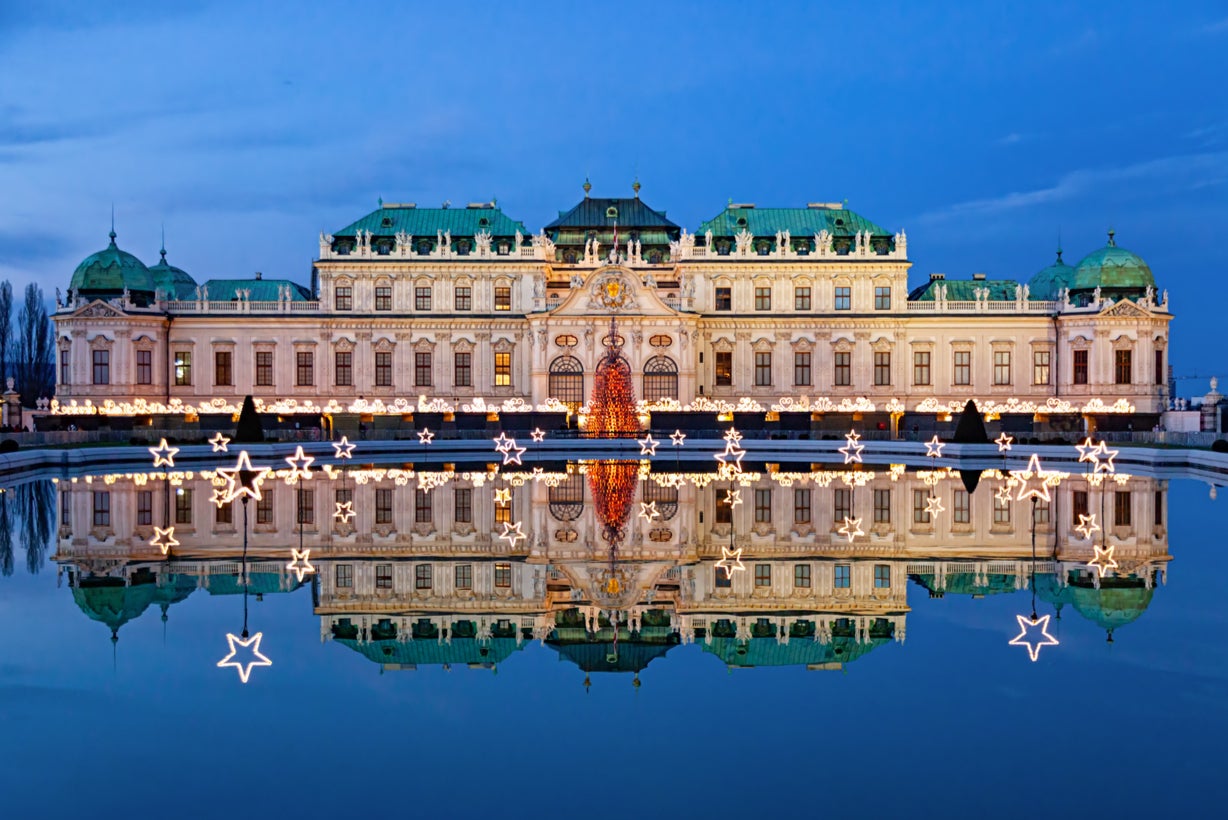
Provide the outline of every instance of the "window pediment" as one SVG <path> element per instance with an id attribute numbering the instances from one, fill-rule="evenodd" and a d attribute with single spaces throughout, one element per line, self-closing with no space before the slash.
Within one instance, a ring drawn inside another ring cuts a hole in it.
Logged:
<path id="1" fill-rule="evenodd" d="M 715 340 L 711 343 L 713 350 L 720 352 L 732 352 L 734 347 L 733 342 L 724 338 Z"/>

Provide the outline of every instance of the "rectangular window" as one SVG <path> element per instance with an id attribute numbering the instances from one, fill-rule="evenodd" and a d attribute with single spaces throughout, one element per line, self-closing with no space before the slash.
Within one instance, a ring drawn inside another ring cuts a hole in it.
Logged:
<path id="1" fill-rule="evenodd" d="M 771 587 L 771 564 L 756 564 L 754 570 L 754 587 Z"/>
<path id="2" fill-rule="evenodd" d="M 848 589 L 851 585 L 851 566 L 847 564 L 837 564 L 834 566 L 833 585 L 835 589 Z"/>
<path id="3" fill-rule="evenodd" d="M 874 567 L 874 587 L 877 589 L 886 589 L 891 587 L 891 569 L 890 565 L 882 564 L 876 564 Z"/>
<path id="4" fill-rule="evenodd" d="M 392 288 L 389 286 L 377 286 L 375 289 L 375 309 L 378 311 L 391 311 L 392 307 Z"/>
<path id="5" fill-rule="evenodd" d="M 931 384 L 931 353 L 928 351 L 914 351 L 914 385 L 919 386 L 927 386 Z"/>
<path id="6" fill-rule="evenodd" d="M 722 588 L 730 588 L 732 585 L 732 580 L 731 573 L 721 568 L 714 568 L 714 587 L 719 589 Z"/>
<path id="7" fill-rule="evenodd" d="M 296 354 L 296 384 L 299 386 L 312 386 L 314 383 L 314 360 L 313 353 L 309 351 L 298 351 Z"/>
<path id="8" fill-rule="evenodd" d="M 1050 503 L 1042 500 L 1038 500 L 1034 507 L 1034 511 L 1033 520 L 1035 524 L 1041 525 L 1050 523 L 1051 511 Z"/>
<path id="9" fill-rule="evenodd" d="M 415 310 L 420 311 L 431 311 L 431 288 L 428 286 L 415 287 Z"/>
<path id="10" fill-rule="evenodd" d="M 458 387 L 468 387 L 472 386 L 471 358 L 472 354 L 468 352 L 456 352 L 454 355 L 454 384 Z"/>
<path id="11" fill-rule="evenodd" d="M 1089 515 L 1089 495 L 1087 491 L 1081 490 L 1074 490 L 1072 496 L 1071 525 L 1078 525 L 1080 522 L 1080 517 Z"/>
<path id="12" fill-rule="evenodd" d="M 1154 358 L 1155 372 L 1154 383 L 1158 385 L 1165 385 L 1164 358 L 1164 352 L 1161 348 L 1154 351 Z"/>
<path id="13" fill-rule="evenodd" d="M 965 489 L 956 489 L 953 494 L 952 505 L 952 522 L 958 524 L 970 524 L 970 495 Z"/>
<path id="14" fill-rule="evenodd" d="M 391 387 L 393 382 L 392 375 L 392 352 L 375 352 L 375 386 L 380 387 Z"/>
<path id="15" fill-rule="evenodd" d="M 224 504 L 223 506 L 215 508 L 215 524 L 220 525 L 233 525 L 233 504 Z"/>
<path id="16" fill-rule="evenodd" d="M 352 510 L 353 496 L 353 489 L 336 489 L 334 495 L 335 506 L 334 508 L 335 512 L 341 505 L 350 504 Z M 340 518 L 336 518 L 338 525 L 347 524 L 350 522 L 342 522 Z"/>
<path id="17" fill-rule="evenodd" d="M 352 353 L 348 351 L 337 351 L 335 354 L 335 381 L 337 386 L 352 386 L 353 382 L 352 359 Z"/>
<path id="18" fill-rule="evenodd" d="M 432 586 L 432 567 L 428 564 L 419 564 L 415 566 L 415 590 L 430 590 Z"/>
<path id="19" fill-rule="evenodd" d="M 70 377 L 71 373 L 70 362 L 70 354 L 69 349 L 61 349 L 58 356 L 60 371 L 60 376 L 59 383 L 62 385 L 70 384 Z"/>
<path id="20" fill-rule="evenodd" d="M 270 351 L 256 351 L 255 356 L 256 386 L 273 386 L 273 353 Z"/>
<path id="21" fill-rule="evenodd" d="M 110 351 L 106 350 L 92 350 L 93 377 L 92 380 L 94 385 L 105 385 L 110 383 L 109 376 L 109 355 Z"/>
<path id="22" fill-rule="evenodd" d="M 467 591 L 472 590 L 473 580 L 472 565 L 468 564 L 460 564 L 455 567 L 454 576 L 454 585 L 456 590 L 461 591 Z"/>
<path id="23" fill-rule="evenodd" d="M 1158 527 L 1163 526 L 1164 516 L 1164 493 L 1158 490 L 1154 492 L 1153 505 L 1153 526 Z"/>
<path id="24" fill-rule="evenodd" d="M 185 488 L 177 488 L 175 492 L 175 511 L 174 516 L 176 525 L 188 525 L 192 524 L 193 490 Z"/>
<path id="25" fill-rule="evenodd" d="M 1051 376 L 1051 353 L 1047 350 L 1034 351 L 1034 368 L 1033 383 L 1036 385 L 1046 385 L 1050 384 Z"/>
<path id="26" fill-rule="evenodd" d="M 1129 491 L 1116 491 L 1114 494 L 1114 526 L 1119 527 L 1129 527 L 1132 523 L 1132 493 Z"/>
<path id="27" fill-rule="evenodd" d="M 152 491 L 145 490 L 137 492 L 137 518 L 136 522 L 138 526 L 147 526 L 152 525 Z"/>
<path id="28" fill-rule="evenodd" d="M 889 386 L 891 383 L 891 352 L 874 352 L 874 377 L 876 386 Z"/>
<path id="29" fill-rule="evenodd" d="M 953 354 L 953 384 L 966 386 L 971 384 L 971 351 L 955 351 Z"/>
<path id="30" fill-rule="evenodd" d="M 873 520 L 875 524 L 891 524 L 891 489 L 875 489 L 873 496 Z"/>
<path id="31" fill-rule="evenodd" d="M 715 505 L 714 524 L 732 524 L 732 508 L 727 501 L 727 491 L 719 489 L 715 491 Z"/>
<path id="32" fill-rule="evenodd" d="M 495 311 L 510 311 L 511 307 L 511 290 L 510 286 L 496 286 L 494 289 L 495 303 Z"/>
<path id="33" fill-rule="evenodd" d="M 833 490 L 833 517 L 835 521 L 842 522 L 844 518 L 852 518 L 852 490 L 848 488 L 837 488 Z"/>
<path id="34" fill-rule="evenodd" d="M 152 384 L 152 359 L 153 353 L 149 350 L 136 350 L 136 383 L 140 385 L 148 385 Z"/>
<path id="35" fill-rule="evenodd" d="M 891 287 L 875 287 L 875 310 L 879 310 L 886 311 L 891 309 Z"/>
<path id="36" fill-rule="evenodd" d="M 1132 350 L 1116 350 L 1114 359 L 1115 363 L 1115 383 L 1121 385 L 1127 385 L 1132 383 Z"/>
<path id="37" fill-rule="evenodd" d="M 756 488 L 754 491 L 754 511 L 756 523 L 770 523 L 772 519 L 772 488 Z"/>
<path id="38" fill-rule="evenodd" d="M 812 520 L 812 491 L 808 488 L 795 488 L 794 493 L 794 511 L 793 518 L 795 524 L 810 524 Z"/>
<path id="39" fill-rule="evenodd" d="M 1010 498 L 1000 499 L 995 496 L 994 505 L 994 525 L 1009 525 L 1011 522 L 1011 502 Z"/>
<path id="40" fill-rule="evenodd" d="M 233 386 L 232 373 L 232 355 L 231 351 L 215 351 L 215 385 L 220 386 Z"/>
<path id="41" fill-rule="evenodd" d="M 393 490 L 390 488 L 380 488 L 376 490 L 375 521 L 376 525 L 391 525 L 393 522 Z"/>
<path id="42" fill-rule="evenodd" d="M 389 563 L 377 564 L 375 568 L 376 580 L 375 586 L 377 590 L 393 590 L 393 565 Z"/>
<path id="43" fill-rule="evenodd" d="M 264 489 L 261 498 L 257 500 L 256 509 L 256 525 L 272 525 L 274 516 L 273 501 L 273 497 L 271 493 L 268 489 Z"/>
<path id="44" fill-rule="evenodd" d="M 771 362 L 772 356 L 770 352 L 755 352 L 755 386 L 770 386 L 772 382 L 772 366 Z"/>
<path id="45" fill-rule="evenodd" d="M 190 351 L 176 351 L 174 354 L 174 376 L 176 386 L 188 386 L 192 384 L 192 355 Z"/>
<path id="46" fill-rule="evenodd" d="M 511 522 L 511 499 L 506 503 L 501 504 L 496 503 L 494 511 L 495 513 L 494 519 L 496 523 Z"/>
<path id="47" fill-rule="evenodd" d="M 353 566 L 349 564 L 338 564 L 335 568 L 335 586 L 339 589 L 352 589 L 353 585 Z"/>
<path id="48" fill-rule="evenodd" d="M 801 589 L 809 589 L 811 586 L 811 566 L 808 564 L 799 564 L 794 566 L 794 587 Z"/>
<path id="49" fill-rule="evenodd" d="M 315 508 L 314 504 L 315 490 L 299 489 L 296 493 L 297 522 L 300 526 L 309 527 L 314 527 L 315 523 Z"/>
<path id="50" fill-rule="evenodd" d="M 454 521 L 457 523 L 472 523 L 472 488 L 454 488 Z"/>
<path id="51" fill-rule="evenodd" d="M 836 352 L 833 356 L 833 384 L 836 386 L 851 386 L 851 352 Z"/>
<path id="52" fill-rule="evenodd" d="M 1082 349 L 1073 351 L 1073 384 L 1084 385 L 1089 384 L 1088 354 L 1088 350 Z"/>
<path id="53" fill-rule="evenodd" d="M 729 287 L 717 287 L 715 290 L 715 310 L 726 312 L 732 310 L 732 289 Z"/>
<path id="54" fill-rule="evenodd" d="M 811 310 L 811 288 L 808 286 L 799 286 L 794 288 L 795 302 L 795 310 L 802 311 L 807 311 Z"/>
<path id="55" fill-rule="evenodd" d="M 714 357 L 715 361 L 714 369 L 715 381 L 716 386 L 732 386 L 732 351 L 715 351 Z"/>
<path id="56" fill-rule="evenodd" d="M 1011 351 L 998 350 L 993 352 L 993 385 L 1002 385 L 1011 385 Z"/>
<path id="57" fill-rule="evenodd" d="M 495 563 L 494 580 L 495 588 L 511 588 L 511 568 L 509 563 Z"/>
<path id="58" fill-rule="evenodd" d="M 851 287 L 843 286 L 839 286 L 834 288 L 834 309 L 838 311 L 846 311 L 851 310 Z"/>
<path id="59" fill-rule="evenodd" d="M 460 311 L 468 311 L 472 309 L 472 288 L 468 286 L 457 286 L 454 291 L 454 296 L 455 310 Z"/>
<path id="60" fill-rule="evenodd" d="M 494 355 L 494 368 L 495 386 L 511 386 L 511 352 L 496 352 Z"/>
<path id="61" fill-rule="evenodd" d="M 755 287 L 755 311 L 771 311 L 771 287 Z"/>
<path id="62" fill-rule="evenodd" d="M 93 507 L 93 526 L 98 527 L 109 527 L 111 522 L 110 513 L 110 491 L 96 491 L 92 493 Z"/>
<path id="63" fill-rule="evenodd" d="M 430 523 L 432 520 L 432 497 L 429 491 L 425 489 L 415 489 L 415 496 L 414 517 L 415 523 Z"/>
<path id="64" fill-rule="evenodd" d="M 794 353 L 794 386 L 811 386 L 811 382 L 812 376 L 811 371 L 812 353 L 799 351 Z"/>
<path id="65" fill-rule="evenodd" d="M 352 310 L 353 304 L 353 291 L 351 286 L 339 286 L 335 288 L 335 308 L 339 311 L 347 311 Z"/>
<path id="66" fill-rule="evenodd" d="M 428 387 L 432 385 L 432 354 L 429 352 L 415 352 L 415 386 L 422 387 Z"/>
<path id="67" fill-rule="evenodd" d="M 921 489 L 913 489 L 913 524 L 927 524 L 931 523 L 931 514 L 927 511 L 929 495 L 929 491 Z"/>

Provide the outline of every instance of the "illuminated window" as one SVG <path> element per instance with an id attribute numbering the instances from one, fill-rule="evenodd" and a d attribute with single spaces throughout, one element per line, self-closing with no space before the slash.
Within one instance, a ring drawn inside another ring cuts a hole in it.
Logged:
<path id="1" fill-rule="evenodd" d="M 495 386 L 511 386 L 511 352 L 496 352 L 494 355 L 494 382 Z"/>
<path id="2" fill-rule="evenodd" d="M 794 386 L 811 386 L 812 382 L 811 366 L 812 356 L 811 352 L 797 351 L 794 354 Z"/>
<path id="3" fill-rule="evenodd" d="M 136 350 L 136 383 L 142 385 L 148 385 L 152 384 L 152 351 L 148 350 Z"/>
<path id="4" fill-rule="evenodd" d="M 458 387 L 468 387 L 472 386 L 471 358 L 472 354 L 468 352 L 456 352 L 454 355 L 454 384 Z"/>
<path id="5" fill-rule="evenodd" d="M 509 563 L 495 563 L 494 581 L 496 588 L 510 588 L 511 584 L 511 568 Z"/>
<path id="6" fill-rule="evenodd" d="M 955 351 L 953 354 L 953 384 L 965 386 L 971 384 L 971 351 Z"/>
<path id="7" fill-rule="evenodd" d="M 716 351 L 714 368 L 715 382 L 715 386 L 732 386 L 732 351 Z"/>
<path id="8" fill-rule="evenodd" d="M 511 307 L 511 290 L 510 286 L 497 286 L 494 288 L 495 306 L 495 311 L 510 311 Z"/>
<path id="9" fill-rule="evenodd" d="M 715 489 L 714 524 L 732 524 L 732 508 L 727 502 L 727 491 L 723 489 Z"/>
<path id="10" fill-rule="evenodd" d="M 380 387 L 388 387 L 392 386 L 392 352 L 375 352 L 375 386 Z"/>
<path id="11" fill-rule="evenodd" d="M 178 386 L 187 386 L 192 384 L 192 355 L 190 351 L 176 351 L 174 355 L 174 372 L 175 384 Z"/>

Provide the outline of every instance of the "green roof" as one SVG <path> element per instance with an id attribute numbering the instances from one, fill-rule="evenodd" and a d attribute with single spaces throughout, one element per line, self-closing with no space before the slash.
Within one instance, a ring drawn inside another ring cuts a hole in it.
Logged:
<path id="1" fill-rule="evenodd" d="M 238 299 L 237 290 L 250 290 L 250 301 L 277 301 L 279 297 L 279 287 L 290 285 L 291 301 L 312 301 L 313 297 L 310 291 L 303 286 L 285 279 L 247 278 L 243 279 L 211 279 L 203 283 L 208 292 L 208 299 L 215 301 L 232 301 Z"/>
<path id="2" fill-rule="evenodd" d="M 83 579 L 80 585 L 72 589 L 73 600 L 87 616 L 108 626 L 114 634 L 126 623 L 140 616 L 158 597 L 158 586 L 154 583 L 126 585 L 122 579 L 106 578 L 102 579 Z"/>
<path id="3" fill-rule="evenodd" d="M 704 651 L 714 654 L 731 667 L 778 666 L 807 666 L 850 662 L 861 657 L 879 645 L 892 642 L 890 638 L 875 638 L 863 643 L 855 638 L 832 636 L 826 644 L 809 637 L 793 638 L 786 643 L 781 643 L 774 637 L 752 638 L 745 640 L 715 637 L 701 643 Z"/>
<path id="4" fill-rule="evenodd" d="M 493 638 L 483 641 L 473 638 L 454 638 L 449 642 L 440 642 L 434 639 L 420 640 L 408 640 L 390 639 L 361 642 L 355 639 L 339 638 L 334 641 L 348 647 L 379 664 L 413 665 L 476 664 L 498 664 L 523 647 L 513 638 Z"/>
<path id="5" fill-rule="evenodd" d="M 210 595 L 231 595 L 247 593 L 254 594 L 268 594 L 293 591 L 304 585 L 305 582 L 290 579 L 280 573 L 270 572 L 248 572 L 247 576 L 248 582 L 246 586 L 239 583 L 239 574 L 213 574 L 206 577 L 207 584 L 206 589 Z M 287 578 L 285 587 L 282 584 L 282 578 Z"/>
<path id="6" fill-rule="evenodd" d="M 559 653 L 561 659 L 565 659 L 575 664 L 586 672 L 640 672 L 654 660 L 665 655 L 676 643 L 646 643 L 641 641 L 621 640 L 616 644 L 612 641 L 599 641 L 561 644 L 549 639 L 546 644 Z"/>
<path id="7" fill-rule="evenodd" d="M 587 197 L 565 212 L 560 212 L 558 217 L 544 227 L 553 240 L 561 229 L 611 229 L 616 221 L 622 238 L 631 230 L 654 230 L 663 231 L 675 238 L 680 234 L 680 226 L 668 219 L 664 211 L 658 211 L 648 206 L 638 198 L 607 198 Z M 609 216 L 612 207 L 618 216 Z"/>
<path id="8" fill-rule="evenodd" d="M 932 280 L 909 293 L 909 301 L 935 301 L 938 286 L 946 285 L 946 301 L 974 301 L 976 297 L 974 290 L 980 288 L 990 288 L 990 301 L 1015 301 L 1015 290 L 1020 284 L 1014 280 L 963 280 L 941 279 Z M 1043 298 L 1030 291 L 1029 301 Z"/>
<path id="9" fill-rule="evenodd" d="M 1059 586 L 1055 576 L 1037 577 L 1036 591 L 1041 598 L 1058 607 L 1069 603 L 1084 617 L 1109 632 L 1137 620 L 1149 606 L 1155 590 L 1147 587 L 1143 579 L 1130 576 L 1112 576 L 1101 579 L 1098 589 L 1089 577 L 1084 580 L 1077 577 L 1065 586 Z"/>
<path id="10" fill-rule="evenodd" d="M 115 242 L 116 234 L 112 229 L 108 247 L 89 256 L 78 265 L 71 278 L 69 288 L 86 296 L 93 292 L 108 292 L 118 296 L 125 290 L 152 294 L 155 289 L 154 280 L 149 270 L 138 258 L 118 248 Z"/>
<path id="11" fill-rule="evenodd" d="M 1058 299 L 1060 290 L 1072 287 L 1076 270 L 1062 261 L 1062 249 L 1058 248 L 1056 262 L 1037 273 L 1029 280 L 1028 285 L 1031 299 L 1052 301 Z"/>
<path id="12" fill-rule="evenodd" d="M 931 592 L 941 592 L 945 594 L 988 595 L 1003 593 L 1013 593 L 1018 591 L 1014 575 L 993 573 L 984 576 L 986 583 L 980 584 L 976 573 L 947 573 L 940 588 L 933 574 L 922 574 L 909 576 L 917 583 Z"/>
<path id="13" fill-rule="evenodd" d="M 197 284 L 193 278 L 180 268 L 170 265 L 166 260 L 166 251 L 163 247 L 160 251 L 161 261 L 148 269 L 154 281 L 155 288 L 167 294 L 167 298 L 185 300 L 194 298 Z"/>
<path id="14" fill-rule="evenodd" d="M 867 231 L 876 236 L 893 236 L 891 232 L 850 210 L 814 207 L 796 208 L 778 208 L 736 207 L 731 205 L 711 220 L 700 223 L 699 234 L 704 234 L 710 229 L 715 236 L 735 236 L 745 229 L 755 236 L 774 237 L 777 231 L 789 231 L 794 239 L 808 238 L 825 229 L 835 237 L 850 237 L 857 233 Z"/>
<path id="15" fill-rule="evenodd" d="M 518 231 L 523 235 L 527 233 L 522 222 L 510 219 L 498 207 L 432 208 L 398 205 L 384 205 L 333 234 L 338 237 L 353 237 L 358 230 L 370 231 L 373 236 L 392 237 L 401 232 L 417 237 L 435 237 L 438 232 L 450 232 L 452 237 L 471 237 L 484 231 L 495 237 L 513 237 Z"/>
<path id="16" fill-rule="evenodd" d="M 1075 268 L 1074 280 L 1071 289 L 1078 291 L 1093 290 L 1098 287 L 1107 290 L 1135 289 L 1142 290 L 1149 286 L 1155 288 L 1154 276 L 1148 265 L 1138 255 L 1115 245 L 1114 234 L 1110 230 L 1108 245 L 1086 256 Z"/>

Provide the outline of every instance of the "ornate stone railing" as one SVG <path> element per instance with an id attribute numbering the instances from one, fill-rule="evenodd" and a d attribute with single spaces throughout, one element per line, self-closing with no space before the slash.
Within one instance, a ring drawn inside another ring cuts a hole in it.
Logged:
<path id="1" fill-rule="evenodd" d="M 188 301 L 171 301 L 162 303 L 163 309 L 170 313 L 179 314 L 223 313 L 234 314 L 269 313 L 312 313 L 319 312 L 321 308 L 320 301 L 283 301 L 213 300 L 190 300 Z"/>
<path id="2" fill-rule="evenodd" d="M 1055 301 L 990 301 L 986 300 L 958 301 L 934 300 L 936 301 L 907 301 L 907 312 L 912 313 L 981 312 L 1006 313 L 1051 314 L 1059 311 L 1059 303 Z"/>

